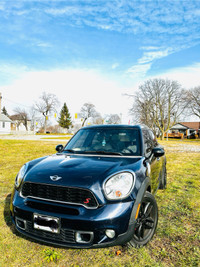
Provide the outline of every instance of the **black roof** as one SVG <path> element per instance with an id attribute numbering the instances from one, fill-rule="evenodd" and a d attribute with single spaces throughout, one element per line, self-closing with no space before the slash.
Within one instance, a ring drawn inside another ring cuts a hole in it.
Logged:
<path id="1" fill-rule="evenodd" d="M 106 124 L 104 125 L 98 125 L 86 126 L 80 129 L 93 129 L 94 127 L 94 129 L 98 128 L 96 129 L 100 128 L 98 129 L 103 128 L 116 128 L 114 129 L 121 128 L 133 128 L 137 129 L 135 128 L 140 129 L 144 127 L 141 125 L 136 125 L 116 124 L 117 125 L 113 124 Z"/>

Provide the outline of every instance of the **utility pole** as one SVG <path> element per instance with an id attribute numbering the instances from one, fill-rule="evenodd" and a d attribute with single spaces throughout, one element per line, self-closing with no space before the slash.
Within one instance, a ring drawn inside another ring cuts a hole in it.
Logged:
<path id="1" fill-rule="evenodd" d="M 0 115 L 1 113 L 1 107 L 2 95 L 0 91 L 0 93 Z"/>

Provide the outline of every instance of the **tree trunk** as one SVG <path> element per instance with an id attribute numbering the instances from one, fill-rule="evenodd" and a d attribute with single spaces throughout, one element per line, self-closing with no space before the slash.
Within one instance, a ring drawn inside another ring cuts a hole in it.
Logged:
<path id="1" fill-rule="evenodd" d="M 46 131 L 47 121 L 46 116 L 45 117 L 44 128 L 44 132 L 46 135 Z"/>
<path id="2" fill-rule="evenodd" d="M 166 132 L 162 131 L 161 134 L 161 135 L 160 139 L 163 140 L 164 140 L 164 133 Z"/>
<path id="3" fill-rule="evenodd" d="M 84 126 L 85 122 L 87 119 L 88 118 L 84 118 L 82 125 L 82 128 Z"/>

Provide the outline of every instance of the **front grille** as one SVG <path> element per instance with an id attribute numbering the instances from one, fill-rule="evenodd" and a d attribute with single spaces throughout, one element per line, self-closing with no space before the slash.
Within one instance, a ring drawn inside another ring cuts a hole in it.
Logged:
<path id="1" fill-rule="evenodd" d="M 73 230 L 67 229 L 61 229 L 59 234 L 55 233 L 48 232 L 40 230 L 34 229 L 31 222 L 30 221 L 26 221 L 26 229 L 25 231 L 30 234 L 37 237 L 45 239 L 51 241 L 51 240 L 55 242 L 57 241 L 62 242 L 72 243 L 76 243 L 75 240 L 75 233 Z"/>
<path id="2" fill-rule="evenodd" d="M 21 192 L 23 197 L 30 197 L 47 200 L 53 201 L 57 201 L 62 203 L 79 204 L 89 208 L 96 208 L 98 205 L 97 201 L 91 191 L 85 189 L 68 187 L 60 186 L 45 184 L 33 183 L 29 182 L 25 182 L 22 187 L 22 188 Z"/>

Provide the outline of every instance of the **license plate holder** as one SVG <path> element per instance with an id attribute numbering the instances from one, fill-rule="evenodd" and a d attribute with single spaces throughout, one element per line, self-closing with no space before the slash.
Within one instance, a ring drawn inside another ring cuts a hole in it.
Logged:
<path id="1" fill-rule="evenodd" d="M 45 215 L 38 214 L 34 213 L 33 216 L 33 225 L 34 229 L 41 230 L 53 233 L 60 233 L 60 220 L 59 218 Z"/>

